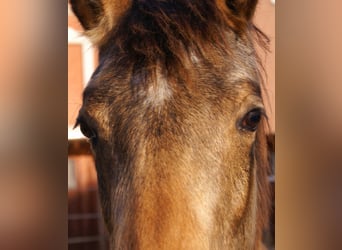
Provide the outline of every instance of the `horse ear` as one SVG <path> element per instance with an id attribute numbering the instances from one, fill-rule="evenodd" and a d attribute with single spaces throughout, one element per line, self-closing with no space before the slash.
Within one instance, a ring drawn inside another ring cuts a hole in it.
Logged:
<path id="1" fill-rule="evenodd" d="M 101 0 L 70 0 L 70 3 L 73 11 L 80 22 L 82 26 L 86 31 L 96 27 L 99 23 L 100 18 L 103 13 L 104 13 L 103 6 Z"/>
<path id="2" fill-rule="evenodd" d="M 70 0 L 70 2 L 72 9 L 85 31 L 85 35 L 96 45 L 100 45 L 103 42 L 106 35 L 114 26 L 120 16 L 127 10 L 131 3 L 131 0 Z"/>
<path id="3" fill-rule="evenodd" d="M 258 0 L 225 0 L 227 7 L 231 10 L 234 15 L 241 17 L 245 19 L 249 22 L 253 18 L 257 3 L 258 3 Z"/>

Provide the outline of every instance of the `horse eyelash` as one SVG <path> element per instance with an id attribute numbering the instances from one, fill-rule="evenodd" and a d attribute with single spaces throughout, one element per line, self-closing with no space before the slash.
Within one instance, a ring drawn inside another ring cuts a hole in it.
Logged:
<path id="1" fill-rule="evenodd" d="M 79 118 L 77 118 L 74 126 L 73 125 L 73 129 L 75 129 L 79 126 L 81 122 Z"/>
<path id="2" fill-rule="evenodd" d="M 265 109 L 261 109 L 260 111 L 262 116 L 266 119 L 267 122 L 269 119 L 268 115 L 266 113 Z"/>

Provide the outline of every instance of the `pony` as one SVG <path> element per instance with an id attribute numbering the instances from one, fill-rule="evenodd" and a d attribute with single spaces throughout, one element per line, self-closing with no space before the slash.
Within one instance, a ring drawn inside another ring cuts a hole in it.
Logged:
<path id="1" fill-rule="evenodd" d="M 267 44 L 266 37 L 252 22 L 258 0 L 70 0 L 72 9 L 83 27 L 85 34 L 99 50 L 99 64 L 83 93 L 83 103 L 80 109 L 76 124 L 91 143 L 97 172 L 100 198 L 103 215 L 110 237 L 111 249 L 171 250 L 176 249 L 262 249 L 262 230 L 267 224 L 269 201 L 267 175 L 268 171 L 266 134 L 267 122 L 262 95 L 263 80 L 262 67 L 257 52 L 257 46 Z"/>

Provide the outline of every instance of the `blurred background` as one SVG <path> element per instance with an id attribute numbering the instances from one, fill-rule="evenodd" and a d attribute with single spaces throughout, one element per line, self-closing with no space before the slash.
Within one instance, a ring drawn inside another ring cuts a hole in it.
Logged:
<path id="1" fill-rule="evenodd" d="M 85 213 L 98 213 L 95 174 L 91 159 L 78 160 L 84 146 L 70 142 L 78 140 L 76 135 L 69 134 L 67 129 L 73 122 L 68 113 L 72 114 L 80 103 L 80 93 L 73 96 L 76 100 L 68 99 L 68 89 L 71 94 L 68 71 L 69 26 L 79 31 L 70 21 L 67 1 L 50 1 L 36 0 L 16 2 L 0 0 L 0 205 L 0 249 L 20 250 L 63 249 L 85 243 L 70 244 L 72 238 L 83 237 L 79 229 L 72 230 L 74 234 L 68 233 L 71 221 L 75 221 L 75 228 L 80 228 L 76 223 L 93 224 L 84 235 L 101 235 L 101 221 L 95 219 L 91 222 L 76 222 Z M 263 25 L 275 25 L 266 18 L 263 22 L 257 15 L 256 21 L 271 39 L 271 54 L 264 60 L 274 60 L 274 40 L 277 45 L 275 81 L 269 74 L 270 95 L 275 93 L 271 86 L 276 82 L 276 120 L 274 109 L 271 113 L 274 132 L 274 119 L 277 125 L 276 190 L 276 227 L 275 247 L 279 250 L 306 249 L 340 250 L 342 245 L 342 206 L 341 135 L 342 115 L 341 109 L 342 77 L 342 28 L 341 1 L 295 0 L 277 1 L 275 6 L 268 6 L 269 2 L 265 0 L 260 3 L 276 10 L 275 36 Z M 80 198 L 80 193 L 90 189 L 88 198 Z M 73 67 L 82 68 L 81 63 L 72 63 Z M 265 62 L 270 67 L 275 67 L 271 62 Z M 75 55 L 82 50 L 74 48 Z M 84 82 L 83 77 L 76 85 Z M 270 97 L 271 104 L 275 98 Z M 96 244 L 102 244 L 99 239 Z"/>
<path id="2" fill-rule="evenodd" d="M 96 67 L 97 63 L 97 51 L 92 46 L 86 37 L 82 36 L 82 29 L 76 18 L 73 14 L 68 4 L 68 229 L 68 249 L 73 250 L 103 250 L 108 249 L 108 245 L 107 232 L 103 223 L 99 201 L 97 186 L 97 177 L 94 162 L 87 139 L 83 136 L 79 128 L 73 128 L 75 124 L 78 113 L 82 103 L 82 92 Z"/>
<path id="3" fill-rule="evenodd" d="M 0 1 L 0 104 L 0 249 L 12 250 L 66 249 L 67 227 L 67 128 L 67 55 L 67 3 L 63 4 L 54 1 L 34 0 L 17 2 L 11 1 Z"/>

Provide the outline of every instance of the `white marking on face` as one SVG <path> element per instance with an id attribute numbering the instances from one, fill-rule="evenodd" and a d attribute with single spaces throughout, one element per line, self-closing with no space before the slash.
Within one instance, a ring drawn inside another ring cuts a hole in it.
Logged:
<path id="1" fill-rule="evenodd" d="M 146 96 L 145 104 L 150 105 L 157 107 L 162 106 L 166 100 L 168 100 L 172 95 L 172 91 L 167 81 L 164 76 L 162 76 L 158 71 L 157 76 L 157 78 L 155 83 L 150 85 L 147 91 Z"/>
<path id="2" fill-rule="evenodd" d="M 190 58 L 191 62 L 195 64 L 199 63 L 200 60 L 199 59 L 197 55 L 194 54 L 196 53 L 191 52 L 190 54 Z"/>
<path id="3" fill-rule="evenodd" d="M 200 224 L 201 228 L 209 233 L 211 230 L 213 226 L 213 219 L 214 215 L 213 213 L 213 209 L 217 201 L 218 196 L 217 193 L 213 192 L 209 189 L 200 193 L 198 198 L 193 199 L 193 207 L 197 220 Z"/>

